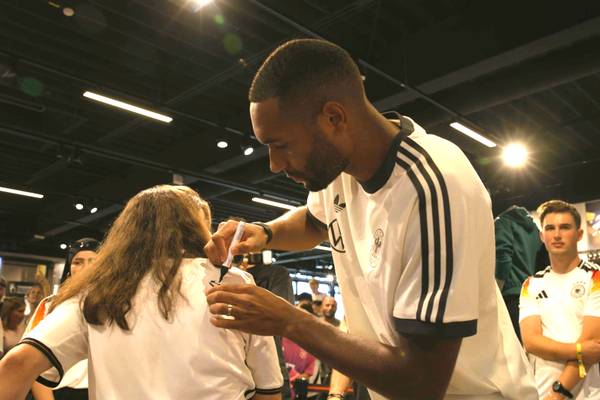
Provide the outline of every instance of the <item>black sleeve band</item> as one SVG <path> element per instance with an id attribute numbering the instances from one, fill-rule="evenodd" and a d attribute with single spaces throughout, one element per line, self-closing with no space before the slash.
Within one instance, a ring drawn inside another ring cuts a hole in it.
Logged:
<path id="1" fill-rule="evenodd" d="M 266 389 L 256 388 L 255 390 L 257 395 L 258 394 L 276 394 L 282 392 L 283 387 L 281 385 L 281 387 L 270 389 Z"/>
<path id="2" fill-rule="evenodd" d="M 51 350 L 43 343 L 35 339 L 27 337 L 22 340 L 19 344 L 26 344 L 30 345 L 34 347 L 44 354 L 50 362 L 57 370 L 59 374 L 59 382 L 52 382 L 45 379 L 41 377 L 41 376 L 37 378 L 37 381 L 48 387 L 54 387 L 58 386 L 64 375 L 64 371 L 61 364 Z"/>
<path id="3" fill-rule="evenodd" d="M 472 336 L 477 333 L 477 320 L 446 323 L 432 323 L 409 319 L 400 319 L 394 318 L 395 330 L 401 334 L 425 336 L 432 336 L 440 338 L 458 338 Z"/>

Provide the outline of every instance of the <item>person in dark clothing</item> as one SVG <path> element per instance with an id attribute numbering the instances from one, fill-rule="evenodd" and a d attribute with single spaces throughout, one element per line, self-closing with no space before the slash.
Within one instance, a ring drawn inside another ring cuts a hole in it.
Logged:
<path id="1" fill-rule="evenodd" d="M 521 337 L 519 325 L 519 296 L 523 281 L 545 266 L 543 258 L 548 256 L 540 239 L 538 227 L 526 209 L 518 206 L 512 206 L 500 214 L 494 221 L 496 248 L 496 266 L 495 275 L 504 300 L 510 315 L 513 326 L 520 341 Z"/>
<path id="2" fill-rule="evenodd" d="M 288 301 L 289 303 L 294 304 L 294 296 L 291 278 L 287 269 L 281 265 L 264 264 L 261 253 L 248 255 L 250 256 L 245 259 L 240 268 L 244 269 L 253 276 L 256 285 L 265 289 Z M 274 336 L 280 366 L 284 381 L 282 392 L 282 400 L 291 400 L 291 394 L 288 370 L 287 370 L 283 353 L 282 339 L 278 336 Z"/>

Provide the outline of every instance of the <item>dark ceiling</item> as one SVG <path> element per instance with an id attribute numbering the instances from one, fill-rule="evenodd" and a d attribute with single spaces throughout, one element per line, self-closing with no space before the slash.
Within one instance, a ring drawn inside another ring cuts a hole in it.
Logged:
<path id="1" fill-rule="evenodd" d="M 458 144 L 468 155 L 491 193 L 495 214 L 514 203 L 530 208 L 551 197 L 577 201 L 600 198 L 600 188 L 595 179 L 600 163 L 600 11 L 599 1 L 537 1 L 417 0 L 412 1 L 342 0 L 219 0 L 199 10 L 187 0 L 37 1 L 2 0 L 0 10 L 0 185 L 45 194 L 42 200 L 0 193 L 0 250 L 60 256 L 59 244 L 85 236 L 101 237 L 128 198 L 146 187 L 172 182 L 174 172 L 211 202 L 217 222 L 231 215 L 266 221 L 281 214 L 281 210 L 251 202 L 252 195 L 273 196 L 302 205 L 307 191 L 287 178 L 269 173 L 266 149 L 258 148 L 252 156 L 244 157 L 239 146 L 252 142 L 246 95 L 251 78 L 265 55 L 284 40 L 300 37 L 322 37 L 340 44 L 356 58 L 363 72 L 368 95 L 380 110 L 394 110 L 412 117 L 425 128 Z M 169 115 L 175 119 L 169 125 L 110 107 L 81 97 L 87 89 Z M 508 170 L 500 161 L 501 146 L 515 140 L 526 143 L 532 153 L 528 168 Z M 456 119 L 479 129 L 500 145 L 491 150 L 448 127 Z M 322 251 L 297 255 L 282 255 L 280 259 L 303 258 L 306 264 L 327 262 Z M 215 147 L 220 139 L 231 143 L 226 150 Z M 73 205 L 80 200 L 87 207 L 79 212 Z M 95 214 L 88 213 L 91 206 L 100 208 Z"/>

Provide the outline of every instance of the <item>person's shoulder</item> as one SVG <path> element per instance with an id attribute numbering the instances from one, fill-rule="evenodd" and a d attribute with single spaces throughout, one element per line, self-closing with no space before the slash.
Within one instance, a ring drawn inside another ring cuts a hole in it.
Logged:
<path id="1" fill-rule="evenodd" d="M 597 264 L 593 262 L 587 261 L 582 261 L 578 266 L 578 268 L 593 275 L 597 275 L 598 272 L 600 272 L 600 266 Z"/>
<path id="2" fill-rule="evenodd" d="M 531 278 L 534 280 L 542 279 L 550 275 L 548 275 L 551 271 L 551 266 L 548 266 L 542 270 L 535 273 Z"/>

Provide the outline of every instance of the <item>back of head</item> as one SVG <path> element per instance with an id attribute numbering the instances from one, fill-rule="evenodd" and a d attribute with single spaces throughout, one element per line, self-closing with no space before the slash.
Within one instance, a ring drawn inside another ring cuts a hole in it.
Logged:
<path id="1" fill-rule="evenodd" d="M 160 185 L 140 192 L 130 200 L 113 224 L 101 246 L 93 268 L 87 269 L 75 276 L 66 283 L 53 303 L 53 307 L 66 299 L 85 293 L 83 312 L 88 323 L 99 324 L 116 322 L 121 329 L 130 329 L 125 317 L 132 307 L 131 299 L 136 294 L 140 281 L 149 273 L 160 288 L 158 294 L 158 304 L 161 314 L 168 320 L 176 299 L 180 294 L 180 283 L 176 278 L 183 257 L 196 257 L 203 254 L 203 247 L 210 238 L 210 207 L 194 190 L 184 186 Z"/>
<path id="2" fill-rule="evenodd" d="M 273 98 L 278 98 L 283 106 L 291 108 L 296 112 L 303 109 L 312 113 L 319 111 L 325 102 L 330 100 L 353 99 L 362 99 L 364 92 L 361 75 L 356 64 L 348 53 L 340 47 L 328 41 L 315 39 L 299 39 L 286 42 L 271 53 L 259 69 L 254 78 L 249 93 L 249 102 L 260 102 Z"/>

